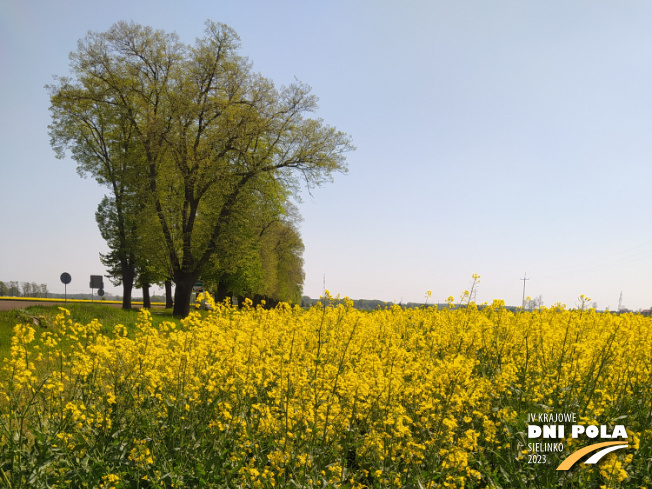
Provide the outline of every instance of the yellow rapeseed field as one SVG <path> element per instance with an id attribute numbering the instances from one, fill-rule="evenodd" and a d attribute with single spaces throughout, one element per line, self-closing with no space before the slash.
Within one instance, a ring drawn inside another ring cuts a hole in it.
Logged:
<path id="1" fill-rule="evenodd" d="M 0 487 L 23 488 L 124 488 L 195 487 L 270 488 L 597 487 L 644 487 L 651 483 L 650 420 L 652 416 L 652 319 L 640 315 L 601 313 L 582 307 L 570 310 L 562 306 L 511 313 L 500 300 L 480 308 L 467 300 L 458 306 L 405 309 L 394 306 L 368 313 L 353 309 L 350 301 L 326 297 L 324 303 L 307 310 L 283 304 L 272 310 L 217 304 L 209 314 L 192 313 L 179 327 L 169 322 L 153 328 L 149 311 L 143 310 L 134 331 L 118 325 L 111 336 L 100 333 L 101 323 L 75 324 L 63 308 L 54 327 L 36 338 L 33 327 L 16 325 L 10 354 L 0 374 Z M 605 426 L 626 425 L 629 448 L 611 453 L 596 465 L 580 464 L 564 473 L 555 469 L 575 449 L 596 440 L 571 438 L 568 428 L 561 452 L 546 453 L 546 463 L 532 463 L 528 440 L 527 415 L 535 413 L 576 413 L 578 422 Z"/>

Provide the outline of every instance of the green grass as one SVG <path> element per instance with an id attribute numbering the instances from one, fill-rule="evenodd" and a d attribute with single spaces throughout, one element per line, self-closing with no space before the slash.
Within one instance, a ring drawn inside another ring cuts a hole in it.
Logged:
<path id="1" fill-rule="evenodd" d="M 41 332 L 53 327 L 56 316 L 61 312 L 59 308 L 64 306 L 58 304 L 50 306 L 37 305 L 26 308 L 0 312 L 0 362 L 9 355 L 14 326 L 19 323 L 28 324 L 36 329 L 37 339 Z M 103 326 L 102 332 L 106 334 L 110 333 L 116 325 L 121 324 L 131 331 L 137 319 L 138 309 L 127 310 L 100 304 L 81 304 L 69 303 L 66 308 L 70 311 L 72 320 L 77 323 L 88 324 L 94 319 L 98 319 Z M 172 309 L 157 309 L 151 311 L 154 326 L 164 321 L 172 321 L 179 324 L 179 320 L 175 319 L 172 314 Z"/>

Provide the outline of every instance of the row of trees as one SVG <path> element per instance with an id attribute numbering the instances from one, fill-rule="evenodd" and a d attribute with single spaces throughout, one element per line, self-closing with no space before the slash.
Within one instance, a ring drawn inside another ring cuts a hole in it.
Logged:
<path id="1" fill-rule="evenodd" d="M 10 281 L 6 283 L 0 281 L 0 296 L 19 297 L 21 296 L 26 297 L 48 297 L 48 291 L 47 284 L 37 284 L 33 282 L 22 282 L 22 284 L 16 281 Z"/>
<path id="2" fill-rule="evenodd" d="M 129 308 L 133 285 L 142 286 L 145 293 L 151 283 L 175 284 L 174 315 L 188 315 L 193 284 L 200 278 L 208 285 L 212 284 L 221 299 L 229 294 L 267 297 L 278 300 L 300 300 L 303 277 L 302 258 L 303 244 L 297 229 L 298 215 L 288 200 L 303 181 L 309 188 L 329 180 L 335 171 L 346 171 L 344 153 L 352 148 L 349 136 L 307 115 L 315 110 L 317 99 L 299 82 L 277 90 L 272 81 L 254 72 L 249 61 L 239 54 L 239 37 L 228 26 L 207 21 L 205 35 L 192 46 L 181 43 L 176 35 L 121 21 L 104 33 L 89 33 L 71 56 L 72 76 L 58 78 L 50 87 L 52 123 L 49 127 L 52 145 L 60 159 L 69 151 L 81 176 L 89 175 L 110 191 L 97 208 L 96 219 L 111 251 L 101 257 L 114 281 L 123 285 L 123 307 Z"/>

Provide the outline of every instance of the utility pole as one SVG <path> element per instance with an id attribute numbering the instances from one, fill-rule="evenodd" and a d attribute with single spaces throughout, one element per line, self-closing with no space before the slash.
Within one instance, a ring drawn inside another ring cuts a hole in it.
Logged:
<path id="1" fill-rule="evenodd" d="M 524 273 L 524 278 L 523 278 L 519 280 L 523 280 L 524 284 L 523 285 L 523 290 L 522 305 L 522 309 L 524 309 L 525 293 L 526 280 L 530 280 L 527 278 L 526 277 L 526 273 Z"/>

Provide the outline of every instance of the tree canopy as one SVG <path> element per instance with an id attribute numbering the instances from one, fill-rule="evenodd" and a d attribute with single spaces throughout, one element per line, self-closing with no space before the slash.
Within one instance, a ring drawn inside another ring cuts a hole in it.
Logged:
<path id="1" fill-rule="evenodd" d="M 283 205 L 290 193 L 302 183 L 310 187 L 327 182 L 335 171 L 346 171 L 345 153 L 353 148 L 349 136 L 309 115 L 317 109 L 317 100 L 307 85 L 297 82 L 277 89 L 272 81 L 253 71 L 250 62 L 239 53 L 239 37 L 226 25 L 207 21 L 204 35 L 191 46 L 181 43 L 177 36 L 133 23 L 119 22 L 103 33 L 89 33 L 71 55 L 71 76 L 59 78 L 50 87 L 53 123 L 50 128 L 53 146 L 59 157 L 69 149 L 81 173 L 91 174 L 102 184 L 113 185 L 112 177 L 124 184 L 136 201 L 154 217 L 157 225 L 146 225 L 148 240 L 160 243 L 176 287 L 174 314 L 187 316 L 193 284 L 216 255 L 242 213 L 250 212 L 256 195 L 261 193 Z M 108 157 L 125 165 L 124 171 L 111 173 L 105 163 Z"/>

